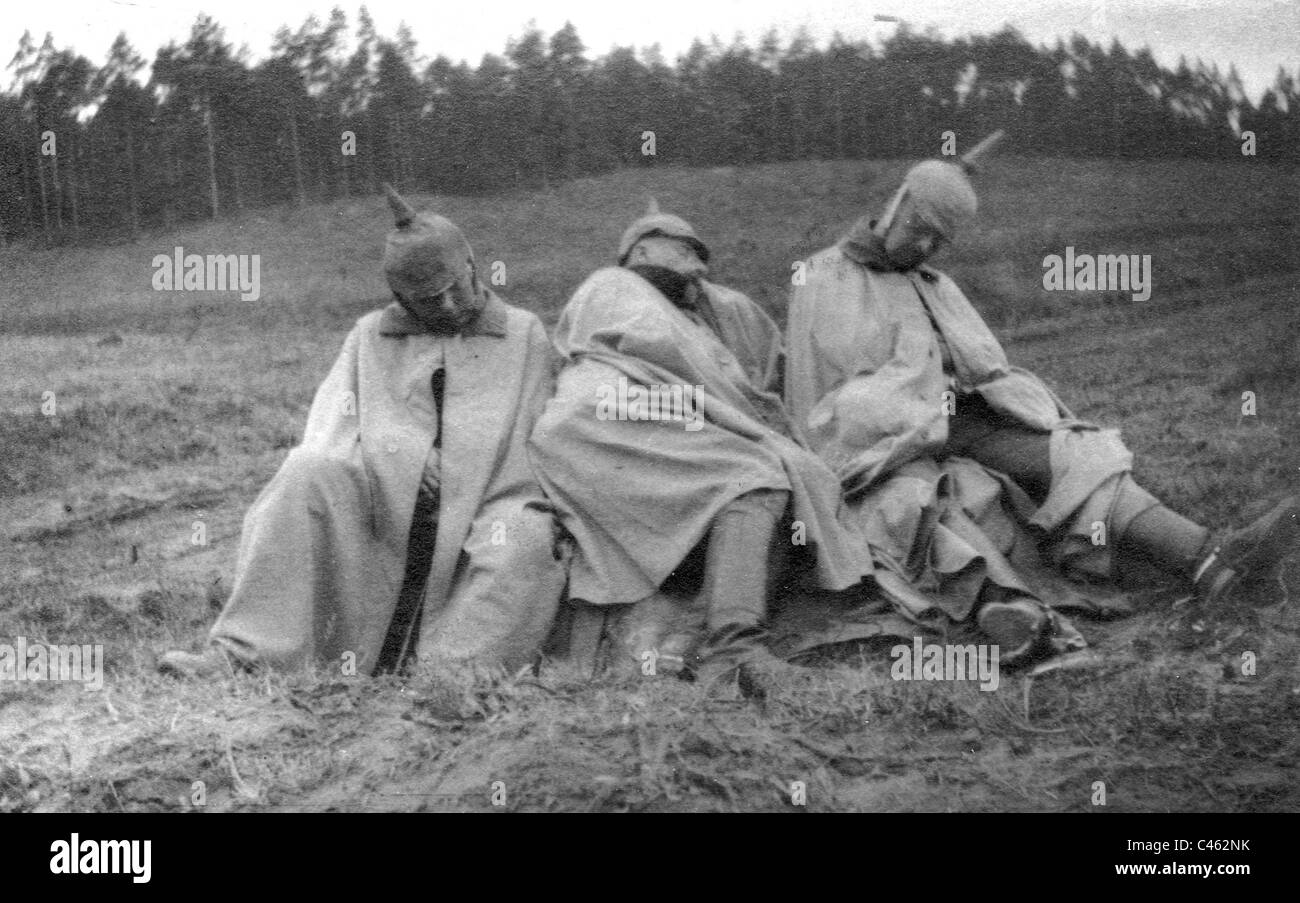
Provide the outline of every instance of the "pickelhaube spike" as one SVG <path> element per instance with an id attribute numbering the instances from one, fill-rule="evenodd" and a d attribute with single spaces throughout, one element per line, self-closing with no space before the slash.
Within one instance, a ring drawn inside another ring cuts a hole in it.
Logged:
<path id="1" fill-rule="evenodd" d="M 389 183 L 385 182 L 382 187 L 395 218 L 395 225 L 399 228 L 406 228 L 414 219 L 417 213 L 414 209 Z"/>
<path id="2" fill-rule="evenodd" d="M 989 152 L 1004 138 L 1006 133 L 1003 129 L 998 129 L 987 136 L 959 158 L 958 164 L 967 175 L 977 172 L 980 158 Z"/>

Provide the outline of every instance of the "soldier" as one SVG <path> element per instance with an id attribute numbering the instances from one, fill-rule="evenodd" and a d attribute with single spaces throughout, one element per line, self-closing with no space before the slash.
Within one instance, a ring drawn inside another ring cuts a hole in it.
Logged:
<path id="1" fill-rule="evenodd" d="M 530 444 L 534 468 L 578 546 L 571 573 L 570 598 L 599 606 L 630 604 L 651 596 L 706 537 L 703 595 L 708 604 L 705 637 L 694 658 L 696 678 L 713 686 L 738 684 L 747 695 L 762 695 L 782 666 L 764 646 L 770 551 L 790 542 L 777 531 L 788 511 L 793 514 L 816 584 L 835 591 L 855 584 L 871 567 L 865 545 L 838 523 L 839 489 L 833 474 L 796 438 L 780 396 L 782 345 L 777 325 L 745 294 L 707 281 L 709 250 L 688 223 L 653 206 L 624 233 L 618 249 L 618 266 L 597 270 L 578 289 L 561 314 L 554 340 L 564 361 L 555 396 L 536 425 Z M 694 397 L 694 408 L 685 419 L 665 410 L 602 411 L 601 399 L 647 397 L 652 389 L 657 397 Z"/>
<path id="2" fill-rule="evenodd" d="M 552 623 L 565 579 L 564 553 L 556 548 L 553 515 L 527 463 L 525 441 L 553 388 L 555 358 L 543 327 L 533 314 L 508 306 L 480 281 L 471 248 L 459 229 L 444 217 L 416 212 L 386 185 L 397 226 L 388 236 L 383 266 L 395 302 L 360 318 L 312 403 L 304 437 L 257 499 L 245 519 L 232 595 L 211 631 L 209 649 L 203 654 L 168 652 L 161 668 L 184 675 L 220 673 L 234 666 L 288 668 L 352 662 L 360 675 L 397 667 L 413 655 L 423 665 L 466 660 L 513 667 L 531 661 Z"/>
<path id="3" fill-rule="evenodd" d="M 794 287 L 790 308 L 787 402 L 814 449 L 840 477 L 846 496 L 883 564 L 928 588 L 938 606 L 959 621 L 976 611 L 978 622 L 1012 658 L 1044 650 L 1054 619 L 1007 559 L 1014 544 L 1010 531 L 994 524 L 1005 510 L 1046 539 L 1051 558 L 1079 575 L 1112 576 L 1117 559 L 1138 558 L 1186 579 L 1206 605 L 1218 604 L 1242 584 L 1259 586 L 1275 578 L 1277 562 L 1296 545 L 1298 504 L 1290 497 L 1254 523 L 1221 539 L 1162 504 L 1132 479 L 1132 456 L 1114 431 L 1077 421 L 1041 379 L 1009 363 L 998 341 L 952 279 L 925 264 L 974 216 L 977 198 L 961 166 L 929 160 L 911 168 L 880 222 L 860 220 L 839 243 L 810 259 L 805 284 Z"/>

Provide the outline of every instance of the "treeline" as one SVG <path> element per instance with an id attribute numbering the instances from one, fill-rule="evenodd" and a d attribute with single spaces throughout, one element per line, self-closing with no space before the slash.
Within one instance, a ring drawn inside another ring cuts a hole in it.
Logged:
<path id="1" fill-rule="evenodd" d="M 200 15 L 186 41 L 158 49 L 146 85 L 138 81 L 147 61 L 119 34 L 103 66 L 25 34 L 9 67 L 13 85 L 0 96 L 0 241 L 26 236 L 52 243 L 136 237 L 142 230 L 249 207 L 373 193 L 384 179 L 407 189 L 463 194 L 530 186 L 642 164 L 732 165 L 817 158 L 921 157 L 938 154 L 945 130 L 967 143 L 999 126 L 1011 130 L 1016 154 L 1129 158 L 1193 156 L 1243 160 L 1243 131 L 1253 131 L 1256 158 L 1294 161 L 1300 141 L 1297 79 L 1283 70 L 1256 106 L 1246 95 L 1237 74 L 1183 61 L 1174 71 L 1158 66 L 1147 49 L 1132 54 L 1116 41 L 1108 50 L 1077 36 L 1052 48 L 1031 46 L 1014 30 L 948 41 L 902 27 L 879 47 L 836 38 L 822 48 L 801 34 L 784 43 L 772 31 L 751 48 L 739 37 L 729 45 L 697 41 L 671 64 L 657 49 L 617 48 L 594 61 L 569 23 L 549 37 L 534 27 L 473 67 L 441 56 L 424 64 L 408 27 L 381 37 L 363 6 L 352 30 L 343 11 L 277 31 L 270 56 L 254 66 L 230 45 L 217 21 Z"/>

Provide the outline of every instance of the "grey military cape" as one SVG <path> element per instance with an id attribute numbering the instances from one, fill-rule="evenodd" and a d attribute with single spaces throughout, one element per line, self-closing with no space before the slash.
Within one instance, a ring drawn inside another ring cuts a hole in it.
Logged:
<path id="1" fill-rule="evenodd" d="M 529 442 L 534 469 L 577 544 L 568 596 L 598 605 L 635 602 L 653 593 L 703 538 L 720 509 L 745 492 L 763 488 L 792 491 L 792 514 L 806 540 L 811 581 L 829 589 L 846 589 L 872 570 L 861 534 L 838 522 L 839 482 L 818 458 L 787 434 L 789 421 L 776 387 L 781 375 L 781 342 L 778 327 L 748 298 L 739 292 L 704 283 L 722 338 L 692 320 L 646 280 L 627 269 L 609 268 L 595 272 L 581 285 L 563 311 L 555 332 L 555 345 L 565 361 L 556 390 Z M 618 419 L 598 416 L 598 404 L 622 378 L 627 385 L 699 387 L 704 425 L 697 431 L 686 430 L 683 420 Z"/>
<path id="2" fill-rule="evenodd" d="M 429 381 L 436 366 L 446 368 L 442 414 L 440 510 L 417 650 L 421 663 L 464 659 L 512 665 L 529 660 L 550 627 L 563 589 L 565 562 L 556 559 L 550 509 L 528 466 L 525 441 L 553 386 L 555 357 L 538 318 L 491 295 L 475 326 L 464 335 L 438 336 L 426 332 L 396 303 L 360 318 L 313 401 L 304 436 L 246 514 L 232 596 L 211 632 L 212 639 L 247 660 L 280 668 L 339 662 L 352 652 L 358 673 L 370 673 L 378 658 L 402 587 L 410 528 L 422 473 L 439 425 Z"/>
<path id="3" fill-rule="evenodd" d="M 1030 576 L 1037 594 L 1091 609 L 1099 603 L 1052 579 L 1036 552 L 1040 540 L 1051 561 L 1090 577 L 1109 574 L 1110 545 L 1095 542 L 1098 524 L 1105 524 L 1120 481 L 1133 462 L 1115 430 L 1101 430 L 1078 420 L 1036 375 L 1009 364 L 1002 347 L 959 288 L 945 275 L 925 266 L 905 273 L 870 270 L 837 246 L 815 255 L 808 263 L 806 282 L 793 288 L 789 317 L 786 395 L 790 409 L 812 446 L 840 478 L 852 513 L 869 538 L 879 563 L 888 562 L 927 594 L 908 599 L 910 614 L 924 614 L 928 600 L 959 621 L 970 614 L 983 581 L 1029 592 L 1023 577 Z M 1051 492 L 1040 507 L 1009 481 L 968 458 L 939 458 L 949 432 L 945 407 L 956 399 L 944 370 L 934 324 L 939 327 L 952 357 L 957 390 L 979 392 L 992 408 L 1036 430 L 1050 432 Z"/>

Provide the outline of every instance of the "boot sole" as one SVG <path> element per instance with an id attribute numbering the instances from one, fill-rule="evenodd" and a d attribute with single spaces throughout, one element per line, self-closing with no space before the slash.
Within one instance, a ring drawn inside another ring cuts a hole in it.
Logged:
<path id="1" fill-rule="evenodd" d="M 1048 626 L 1048 619 L 1040 610 L 1026 603 L 1008 602 L 994 602 L 984 606 L 977 617 L 977 622 L 982 631 L 998 643 L 1002 660 L 1010 664 L 1031 652 L 1042 638 Z"/>

